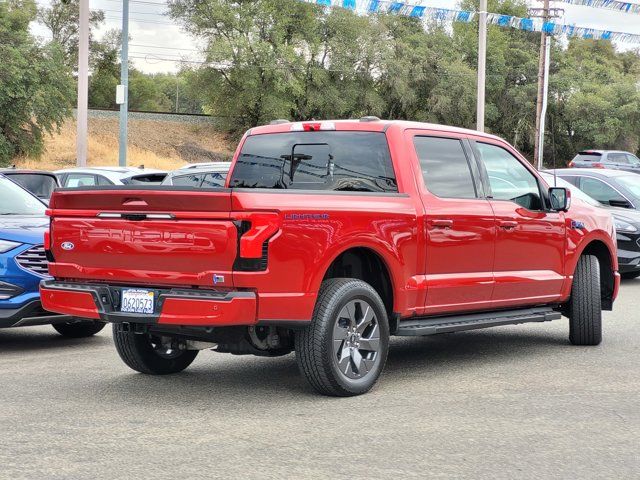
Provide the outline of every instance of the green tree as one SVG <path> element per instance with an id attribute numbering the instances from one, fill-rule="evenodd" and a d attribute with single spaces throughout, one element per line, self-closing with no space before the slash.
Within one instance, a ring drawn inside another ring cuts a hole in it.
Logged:
<path id="1" fill-rule="evenodd" d="M 37 16 L 38 21 L 50 31 L 52 36 L 52 41 L 58 43 L 62 48 L 65 54 L 65 60 L 67 64 L 75 69 L 77 68 L 79 32 L 79 0 L 51 0 L 50 6 L 39 8 Z M 91 34 L 91 30 L 100 26 L 104 20 L 104 12 L 99 10 L 91 10 L 89 18 L 91 47 L 89 52 L 93 52 L 95 48 L 95 43 Z"/>
<path id="2" fill-rule="evenodd" d="M 0 71 L 0 163 L 5 165 L 14 157 L 20 155 L 38 156 L 43 151 L 43 137 L 45 133 L 52 133 L 71 113 L 69 99 L 73 97 L 73 83 L 71 75 L 64 63 L 64 55 L 58 45 L 40 46 L 29 31 L 29 25 L 36 17 L 36 6 L 34 0 L 9 0 L 0 3 L 0 57 L 2 64 Z"/>

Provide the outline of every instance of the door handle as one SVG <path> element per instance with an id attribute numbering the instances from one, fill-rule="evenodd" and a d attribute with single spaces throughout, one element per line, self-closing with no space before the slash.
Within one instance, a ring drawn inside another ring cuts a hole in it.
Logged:
<path id="1" fill-rule="evenodd" d="M 500 221 L 499 223 L 500 227 L 506 230 L 515 229 L 516 226 L 517 228 L 518 222 L 514 221 Z"/>
<path id="2" fill-rule="evenodd" d="M 430 222 L 433 227 L 438 228 L 451 228 L 453 225 L 453 220 L 447 219 L 435 219 Z"/>

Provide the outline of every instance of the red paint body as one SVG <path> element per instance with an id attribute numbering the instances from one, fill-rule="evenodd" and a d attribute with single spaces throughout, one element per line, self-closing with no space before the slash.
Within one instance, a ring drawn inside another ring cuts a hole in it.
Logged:
<path id="1" fill-rule="evenodd" d="M 311 319 L 319 287 L 332 262 L 346 250 L 357 247 L 376 252 L 388 270 L 393 289 L 393 310 L 400 318 L 546 304 L 559 305 L 569 298 L 573 274 L 580 254 L 592 242 L 601 242 L 608 252 L 614 279 L 613 300 L 619 284 L 613 222 L 606 212 L 576 201 L 567 212 L 529 211 L 512 202 L 489 199 L 440 199 L 425 188 L 412 138 L 415 134 L 483 141 L 503 147 L 535 172 L 518 152 L 498 137 L 455 128 L 406 122 L 335 122 L 336 130 L 385 132 L 398 184 L 398 194 L 365 194 L 284 190 L 253 190 L 187 191 L 174 188 L 160 190 L 116 188 L 56 191 L 51 200 L 49 213 L 52 219 L 50 273 L 57 281 L 72 285 L 104 285 L 191 289 L 199 291 L 246 291 L 256 293 L 253 301 L 243 298 L 233 302 L 182 299 L 164 303 L 158 323 L 205 326 L 252 325 L 258 322 L 307 322 Z M 62 296 L 52 287 L 42 286 L 43 307 L 51 311 L 95 318 L 101 307 L 89 308 L 87 294 Z M 234 266 L 238 258 L 260 259 L 264 240 L 268 239 L 268 262 L 265 271 L 242 271 Z M 98 217 L 105 213 L 172 214 L 170 219 L 134 220 Z M 291 123 L 254 128 L 247 135 L 258 135 L 290 131 Z M 238 236 L 239 222 L 250 222 L 250 230 Z M 61 248 L 66 241 L 75 245 L 71 251 Z M 576 219 L 584 228 L 571 228 Z"/>

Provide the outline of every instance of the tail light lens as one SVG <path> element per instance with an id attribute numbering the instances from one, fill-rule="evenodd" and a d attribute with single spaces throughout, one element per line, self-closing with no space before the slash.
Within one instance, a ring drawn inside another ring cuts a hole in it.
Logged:
<path id="1" fill-rule="evenodd" d="M 280 227 L 279 215 L 275 213 L 262 213 L 239 212 L 237 213 L 232 213 L 232 218 L 235 218 L 239 237 L 238 256 L 234 264 L 234 270 L 245 271 L 263 271 L 267 269 L 268 251 L 268 241 L 279 231 Z"/>
<path id="2" fill-rule="evenodd" d="M 572 161 L 570 161 L 568 165 L 568 167 L 570 167 L 571 168 L 575 166 L 574 162 Z"/>
<path id="3" fill-rule="evenodd" d="M 593 168 L 599 168 L 603 169 L 606 167 L 601 163 L 593 163 Z"/>

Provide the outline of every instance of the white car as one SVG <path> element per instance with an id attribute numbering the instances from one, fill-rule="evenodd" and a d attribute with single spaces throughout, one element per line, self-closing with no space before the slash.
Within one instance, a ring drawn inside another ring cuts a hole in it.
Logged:
<path id="1" fill-rule="evenodd" d="M 62 187 L 102 186 L 119 185 L 128 185 L 132 184 L 141 185 L 147 185 L 160 184 L 167 175 L 166 171 L 133 167 L 114 167 L 82 167 L 59 170 L 54 172 L 58 178 Z"/>
<path id="2" fill-rule="evenodd" d="M 232 162 L 207 162 L 188 165 L 168 173 L 162 183 L 163 185 L 184 186 L 199 188 L 217 188 L 224 187 L 227 175 Z"/>

